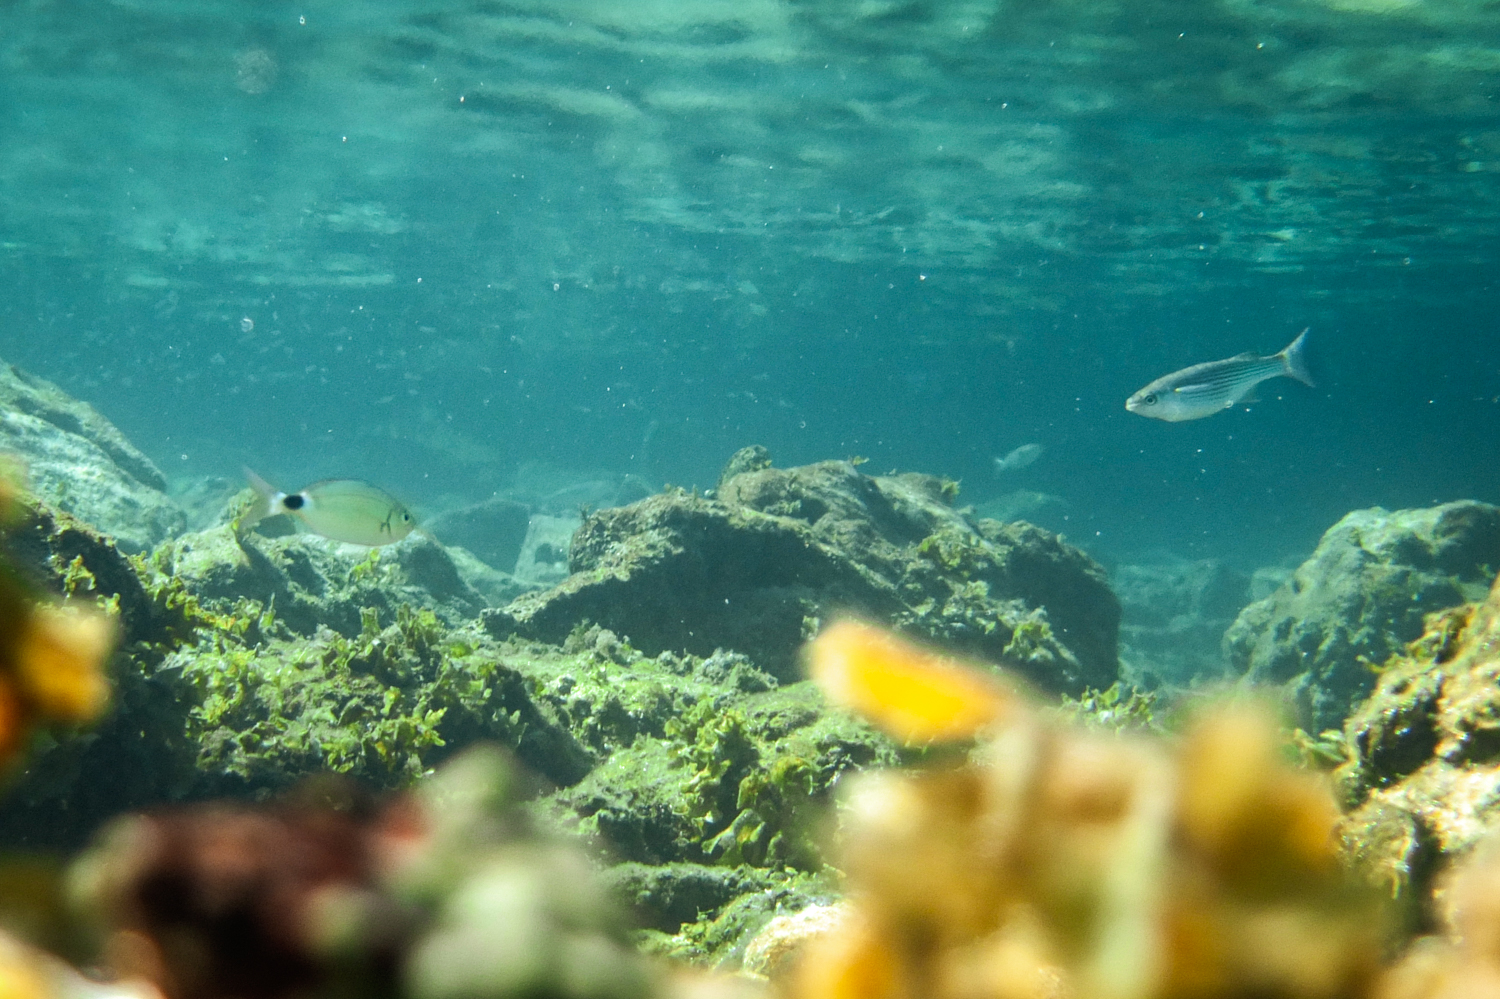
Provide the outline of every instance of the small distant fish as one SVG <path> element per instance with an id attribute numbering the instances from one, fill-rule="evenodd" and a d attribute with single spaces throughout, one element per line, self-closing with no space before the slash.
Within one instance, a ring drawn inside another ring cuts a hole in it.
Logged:
<path id="1" fill-rule="evenodd" d="M 1304 357 L 1305 339 L 1308 329 L 1304 329 L 1295 340 L 1279 353 L 1265 357 L 1244 353 L 1228 359 L 1194 365 L 1155 380 L 1129 397 L 1125 404 L 1126 410 L 1139 415 L 1171 422 L 1187 421 L 1207 417 L 1238 404 L 1260 382 L 1279 376 L 1291 377 L 1309 386 L 1316 386 Z"/>
<path id="2" fill-rule="evenodd" d="M 246 467 L 244 473 L 258 495 L 256 503 L 239 520 L 244 529 L 263 519 L 280 514 L 288 514 L 300 520 L 309 530 L 332 540 L 373 547 L 392 543 L 406 537 L 416 527 L 412 515 L 400 502 L 376 486 L 357 480 L 328 480 L 317 482 L 295 493 L 281 492 Z"/>
<path id="3" fill-rule="evenodd" d="M 1028 443 L 1017 447 L 1003 457 L 993 458 L 996 476 L 1023 469 L 1031 465 L 1043 455 L 1045 451 L 1044 445 L 1037 443 Z"/>

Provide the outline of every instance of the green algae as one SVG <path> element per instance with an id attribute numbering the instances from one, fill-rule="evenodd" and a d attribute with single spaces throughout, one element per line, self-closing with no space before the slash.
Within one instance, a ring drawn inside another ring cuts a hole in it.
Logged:
<path id="1" fill-rule="evenodd" d="M 1033 613 L 1015 623 L 1009 640 L 1002 653 L 1008 661 L 1035 662 L 1040 659 L 1054 656 L 1053 649 L 1058 645 L 1051 626 L 1041 613 Z"/>
<path id="2" fill-rule="evenodd" d="M 680 860 L 706 864 L 816 870 L 821 864 L 816 816 L 828 805 L 830 789 L 841 774 L 857 767 L 898 761 L 895 745 L 860 723 L 823 710 L 815 689 L 806 683 L 741 697 L 734 707 L 706 698 L 673 719 L 661 736 L 646 734 L 606 758 L 576 786 L 558 791 L 548 804 L 561 816 L 576 816 L 574 826 L 623 859 L 652 863 Z"/>
<path id="3" fill-rule="evenodd" d="M 637 944 L 645 951 L 696 964 L 728 970 L 739 968 L 746 946 L 755 934 L 777 915 L 799 911 L 813 904 L 829 904 L 838 898 L 837 880 L 831 872 L 814 873 L 785 870 L 756 872 L 742 883 L 742 890 L 721 907 L 701 913 L 698 919 L 683 923 L 674 934 L 652 929 L 638 931 Z"/>
<path id="4" fill-rule="evenodd" d="M 65 741 L 41 760 L 2 836 L 59 817 L 59 839 L 77 838 L 102 816 L 126 807 L 216 796 L 269 797 L 314 773 L 339 772 L 378 790 L 420 786 L 446 757 L 479 740 L 500 744 L 551 785 L 527 806 L 527 813 L 555 830 L 585 834 L 603 862 L 662 868 L 657 893 L 672 895 L 673 878 L 688 886 L 723 876 L 700 902 L 652 919 L 642 945 L 706 963 L 733 962 L 749 936 L 775 914 L 831 898 L 837 873 L 825 867 L 823 848 L 836 783 L 848 771 L 912 758 L 861 721 L 828 709 L 817 689 L 737 652 L 643 654 L 630 640 L 584 619 L 557 646 L 458 623 L 403 598 L 404 553 L 393 549 L 342 562 L 303 538 L 242 541 L 221 530 L 164 546 L 155 556 L 104 564 L 92 555 L 58 560 L 61 583 L 79 595 L 115 601 L 132 641 L 116 664 L 119 711 L 87 740 Z M 1057 641 L 1045 616 L 990 600 L 990 583 L 1008 571 L 976 536 L 952 532 L 933 540 L 902 582 L 934 590 L 928 634 L 984 628 L 998 631 L 1017 655 L 1036 659 Z M 329 584 L 325 591 L 286 583 L 315 564 Z M 266 599 L 245 599 L 224 581 L 263 580 Z M 943 560 L 955 561 L 975 577 L 945 582 Z M 804 632 L 817 631 L 817 614 L 800 614 L 795 623 Z M 1133 712 L 1101 698 L 1100 711 Z M 767 515 L 746 509 L 746 523 Z"/>
<path id="5" fill-rule="evenodd" d="M 915 553 L 919 558 L 925 559 L 943 570 L 957 574 L 967 580 L 994 568 L 994 558 L 982 543 L 982 539 L 971 533 L 947 529 L 932 533 L 918 543 Z"/>
<path id="6" fill-rule="evenodd" d="M 1054 714 L 1072 724 L 1117 732 L 1146 732 L 1163 735 L 1171 730 L 1168 706 L 1159 692 L 1137 689 L 1120 681 L 1102 690 L 1088 689 L 1077 697 L 1064 696 L 1051 708 Z"/>

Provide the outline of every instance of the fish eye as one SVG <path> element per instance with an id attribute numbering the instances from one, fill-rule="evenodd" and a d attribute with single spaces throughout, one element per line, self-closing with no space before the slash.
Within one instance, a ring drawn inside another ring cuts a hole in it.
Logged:
<path id="1" fill-rule="evenodd" d="M 1153 405 L 1157 403 L 1158 399 L 1157 395 L 1154 393 L 1149 393 L 1142 400 L 1143 403 L 1147 405 Z"/>

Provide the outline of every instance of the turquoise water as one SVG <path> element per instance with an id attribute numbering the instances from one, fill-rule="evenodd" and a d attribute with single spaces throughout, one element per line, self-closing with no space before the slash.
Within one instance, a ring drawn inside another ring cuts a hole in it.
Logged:
<path id="1" fill-rule="evenodd" d="M 1201 3 L 843 2 L 195 3 L 5 3 L 0 23 L 0 355 L 95 404 L 173 477 L 234 476 L 245 462 L 285 485 L 333 475 L 370 478 L 429 511 L 506 491 L 541 467 L 559 481 L 634 474 L 653 484 L 709 485 L 733 449 L 764 443 L 781 465 L 859 454 L 871 470 L 914 469 L 957 477 L 973 503 L 1023 489 L 1053 496 L 1033 518 L 1110 560 L 1158 550 L 1256 565 L 1305 554 L 1322 530 L 1350 508 L 1500 498 L 1500 289 L 1500 14 L 1483 2 L 1372 0 Z M 1271 354 L 1308 326 L 1317 390 L 1279 379 L 1249 409 L 1173 426 L 1126 414 L 1125 396 L 1166 371 L 1248 350 Z M 997 479 L 992 459 L 1028 442 L 1047 448 L 1036 464 Z"/>

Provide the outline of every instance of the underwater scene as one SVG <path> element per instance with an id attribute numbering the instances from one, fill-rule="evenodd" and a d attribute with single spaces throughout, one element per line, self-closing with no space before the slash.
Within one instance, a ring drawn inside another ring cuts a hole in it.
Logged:
<path id="1" fill-rule="evenodd" d="M 1500 999 L 1500 9 L 1486 0 L 388 0 L 12 0 L 0 3 L 0 971 L 0 999 Z"/>

